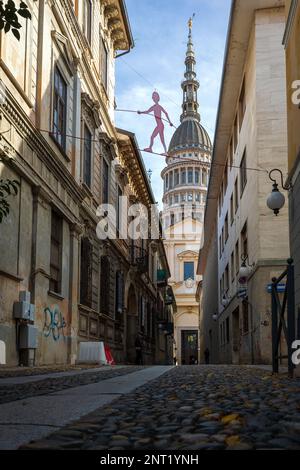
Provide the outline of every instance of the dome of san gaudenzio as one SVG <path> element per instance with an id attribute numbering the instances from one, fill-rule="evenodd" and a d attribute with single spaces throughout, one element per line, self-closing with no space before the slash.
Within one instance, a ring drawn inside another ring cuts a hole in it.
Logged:
<path id="1" fill-rule="evenodd" d="M 211 141 L 209 136 L 207 132 L 201 124 L 197 120 L 193 119 L 189 119 L 183 121 L 177 129 L 174 134 L 171 140 L 169 148 L 169 153 L 179 150 L 189 149 L 193 149 L 193 148 L 202 150 L 211 151 L 212 147 Z"/>

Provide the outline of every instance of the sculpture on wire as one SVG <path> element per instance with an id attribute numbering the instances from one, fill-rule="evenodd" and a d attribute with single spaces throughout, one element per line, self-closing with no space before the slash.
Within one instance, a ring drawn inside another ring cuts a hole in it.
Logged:
<path id="1" fill-rule="evenodd" d="M 153 147 L 155 138 L 159 135 L 162 144 L 166 155 L 167 155 L 167 149 L 165 141 L 164 132 L 164 127 L 163 120 L 165 120 L 169 123 L 171 127 L 174 127 L 172 123 L 166 110 L 159 104 L 160 98 L 159 93 L 155 91 L 152 95 L 152 98 L 155 104 L 145 111 L 136 111 L 140 114 L 151 114 L 153 111 L 157 126 L 156 126 L 151 136 L 150 143 L 149 147 L 143 150 L 151 153 L 153 152 Z M 166 120 L 162 118 L 162 112 L 166 116 Z"/>

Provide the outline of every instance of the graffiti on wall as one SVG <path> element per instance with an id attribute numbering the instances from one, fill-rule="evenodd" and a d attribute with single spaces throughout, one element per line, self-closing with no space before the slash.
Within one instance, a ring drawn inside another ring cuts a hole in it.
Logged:
<path id="1" fill-rule="evenodd" d="M 64 331 L 65 326 L 66 328 L 66 323 L 61 311 L 57 305 L 52 308 L 48 307 L 44 309 L 44 324 L 43 333 L 46 338 L 52 336 L 54 341 L 58 341 L 61 337 L 65 338 Z"/>

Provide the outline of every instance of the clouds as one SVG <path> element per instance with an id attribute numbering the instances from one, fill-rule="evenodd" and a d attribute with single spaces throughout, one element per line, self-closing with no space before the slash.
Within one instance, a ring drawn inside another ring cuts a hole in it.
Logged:
<path id="1" fill-rule="evenodd" d="M 184 64 L 188 31 L 187 26 L 188 19 L 195 11 L 196 15 L 193 31 L 193 37 L 197 61 L 197 72 L 200 82 L 199 99 L 202 122 L 212 138 L 214 132 L 228 19 L 230 0 L 127 0 L 127 6 L 136 46 L 130 54 L 117 60 L 117 80 L 116 97 L 117 107 L 122 109 L 143 110 L 148 109 L 152 104 L 151 94 L 156 88 L 161 97 L 161 104 L 168 112 L 173 123 L 177 126 L 180 122 L 182 91 L 180 85 L 184 72 Z M 120 113 L 116 112 L 116 126 L 135 132 L 141 149 L 149 146 L 149 139 L 155 125 L 153 118 L 132 113 Z M 153 190 L 158 202 L 161 203 L 163 189 L 160 174 L 165 165 L 165 158 L 154 155 L 144 154 L 145 166 L 153 170 L 152 183 Z M 166 140 L 168 145 L 174 131 L 166 122 L 165 125 Z M 158 139 L 154 147 L 155 151 L 164 152 Z"/>

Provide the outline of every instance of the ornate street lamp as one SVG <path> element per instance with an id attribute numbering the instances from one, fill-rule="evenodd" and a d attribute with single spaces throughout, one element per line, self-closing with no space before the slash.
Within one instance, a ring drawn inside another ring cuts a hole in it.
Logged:
<path id="1" fill-rule="evenodd" d="M 249 260 L 248 255 L 241 255 L 242 264 L 241 265 L 239 272 L 239 283 L 241 284 L 245 284 L 247 281 L 248 277 L 249 277 L 254 266 L 254 262 L 251 266 L 248 261 Z"/>
<path id="2" fill-rule="evenodd" d="M 291 185 L 289 184 L 288 186 L 284 185 L 283 178 L 283 174 L 281 170 L 277 169 L 272 169 L 274 170 L 270 171 L 269 176 L 270 180 L 273 181 L 273 189 L 267 199 L 267 204 L 268 208 L 272 210 L 277 217 L 280 211 L 284 206 L 285 204 L 285 198 L 284 194 L 279 191 L 278 186 L 276 179 L 272 178 L 272 174 L 275 172 L 279 172 L 281 177 L 281 183 L 282 189 L 286 190 L 287 191 L 291 189 Z"/>

